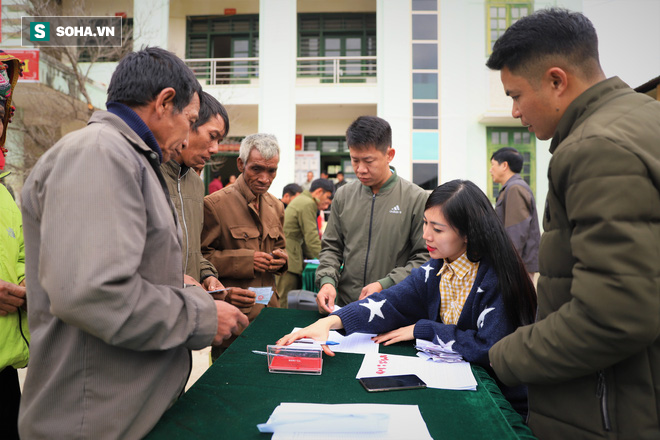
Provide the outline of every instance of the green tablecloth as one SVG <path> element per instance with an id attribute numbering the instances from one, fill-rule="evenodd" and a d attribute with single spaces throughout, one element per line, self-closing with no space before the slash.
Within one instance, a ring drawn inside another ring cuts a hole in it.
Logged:
<path id="1" fill-rule="evenodd" d="M 323 374 L 319 376 L 268 373 L 266 356 L 254 355 L 250 350 L 263 350 L 296 326 L 306 326 L 321 316 L 316 312 L 299 310 L 266 308 L 246 330 L 173 407 L 168 410 L 147 438 L 152 439 L 270 439 L 269 435 L 259 433 L 256 424 L 265 422 L 278 404 L 282 402 L 333 403 L 370 403 L 417 404 L 432 436 L 436 439 L 534 439 L 529 429 L 522 423 L 522 419 L 502 396 L 496 384 L 481 367 L 472 367 L 478 383 L 477 391 L 457 391 L 430 389 L 367 393 L 355 378 L 362 361 L 363 355 L 339 353 L 334 357 L 323 356 Z M 380 352 L 413 356 L 415 352 L 411 342 L 380 348 Z"/>

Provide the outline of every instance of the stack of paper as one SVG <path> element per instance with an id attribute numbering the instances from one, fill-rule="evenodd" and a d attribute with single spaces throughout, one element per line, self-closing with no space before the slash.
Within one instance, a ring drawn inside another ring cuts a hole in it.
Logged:
<path id="1" fill-rule="evenodd" d="M 425 360 L 431 360 L 435 362 L 446 362 L 451 363 L 464 361 L 461 354 L 453 350 L 452 347 L 454 340 L 446 344 L 439 340 L 440 344 L 435 344 L 429 341 L 417 338 L 415 347 L 419 350 L 417 356 Z"/>
<path id="2" fill-rule="evenodd" d="M 411 439 L 432 440 L 422 416 L 417 405 L 363 404 L 335 404 L 295 403 L 281 403 L 273 412 L 266 423 L 257 425 L 260 432 L 265 433 L 273 432 L 272 440 L 338 440 L 364 439 L 383 440 L 407 440 Z"/>
<path id="3" fill-rule="evenodd" d="M 428 388 L 460 390 L 476 390 L 477 383 L 469 364 L 465 362 L 444 363 L 428 362 L 413 356 L 405 356 L 385 354 L 366 354 L 356 378 L 382 376 L 389 376 L 409 374 L 415 374 L 426 383 Z"/>

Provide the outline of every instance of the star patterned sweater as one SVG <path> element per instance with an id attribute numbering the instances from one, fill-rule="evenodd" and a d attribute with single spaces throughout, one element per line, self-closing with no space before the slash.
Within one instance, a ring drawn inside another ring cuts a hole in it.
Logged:
<path id="1" fill-rule="evenodd" d="M 490 366 L 488 352 L 492 345 L 515 330 L 514 324 L 508 319 L 499 290 L 497 274 L 491 264 L 482 259 L 475 280 L 456 325 L 443 324 L 440 315 L 439 271 L 443 264 L 442 260 L 431 259 L 419 268 L 413 269 L 410 275 L 401 282 L 387 289 L 371 295 L 363 300 L 348 304 L 333 314 L 339 316 L 347 334 L 358 332 L 379 334 L 414 324 L 414 337 L 437 343 L 448 344 L 467 361 L 479 365 L 487 370 L 495 379 L 506 397 L 518 412 L 525 414 L 527 405 L 526 387 L 507 387 L 497 380 Z"/>

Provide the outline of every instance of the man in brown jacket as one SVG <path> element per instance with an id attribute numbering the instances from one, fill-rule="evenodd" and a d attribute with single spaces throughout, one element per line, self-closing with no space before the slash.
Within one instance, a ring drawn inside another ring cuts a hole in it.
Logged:
<path id="1" fill-rule="evenodd" d="M 278 307 L 278 295 L 276 291 L 275 275 L 286 272 L 288 258 L 285 248 L 285 238 L 283 230 L 284 208 L 279 200 L 267 192 L 276 176 L 279 160 L 279 148 L 276 138 L 272 135 L 259 133 L 247 136 L 241 144 L 237 166 L 241 174 L 234 184 L 205 197 L 204 204 L 204 224 L 201 243 L 203 256 L 216 267 L 220 282 L 226 286 L 238 286 L 229 290 L 224 297 L 226 301 L 238 307 L 252 322 L 265 306 Z M 268 288 L 273 291 L 269 299 L 259 299 L 254 291 L 249 288 Z M 215 350 L 213 356 L 219 355 L 222 350 Z M 225 346 L 229 346 L 230 340 L 225 342 Z"/>

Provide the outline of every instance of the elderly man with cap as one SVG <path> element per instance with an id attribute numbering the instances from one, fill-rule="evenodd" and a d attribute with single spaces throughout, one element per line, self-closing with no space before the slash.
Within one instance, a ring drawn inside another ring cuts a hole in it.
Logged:
<path id="1" fill-rule="evenodd" d="M 21 395 L 20 390 L 17 369 L 25 367 L 28 361 L 29 334 L 27 320 L 25 294 L 25 260 L 21 213 L 9 192 L 4 186 L 0 184 L 0 260 L 0 342 L 0 414 L 0 429 L 4 439 L 18 439 L 17 421 Z M 0 127 L 0 171 L 4 168 L 6 129 L 11 117 L 11 94 L 21 72 L 21 65 L 18 59 L 4 52 L 0 51 Z"/>
<path id="2" fill-rule="evenodd" d="M 303 258 L 317 259 L 321 250 L 321 243 L 317 220 L 317 213 L 328 208 L 334 189 L 334 185 L 330 180 L 321 178 L 312 182 L 309 190 L 305 190 L 289 204 L 285 212 L 284 229 L 289 257 L 288 271 L 281 276 L 278 282 L 278 291 L 280 295 L 280 307 L 287 308 L 288 292 L 302 287 Z"/>

